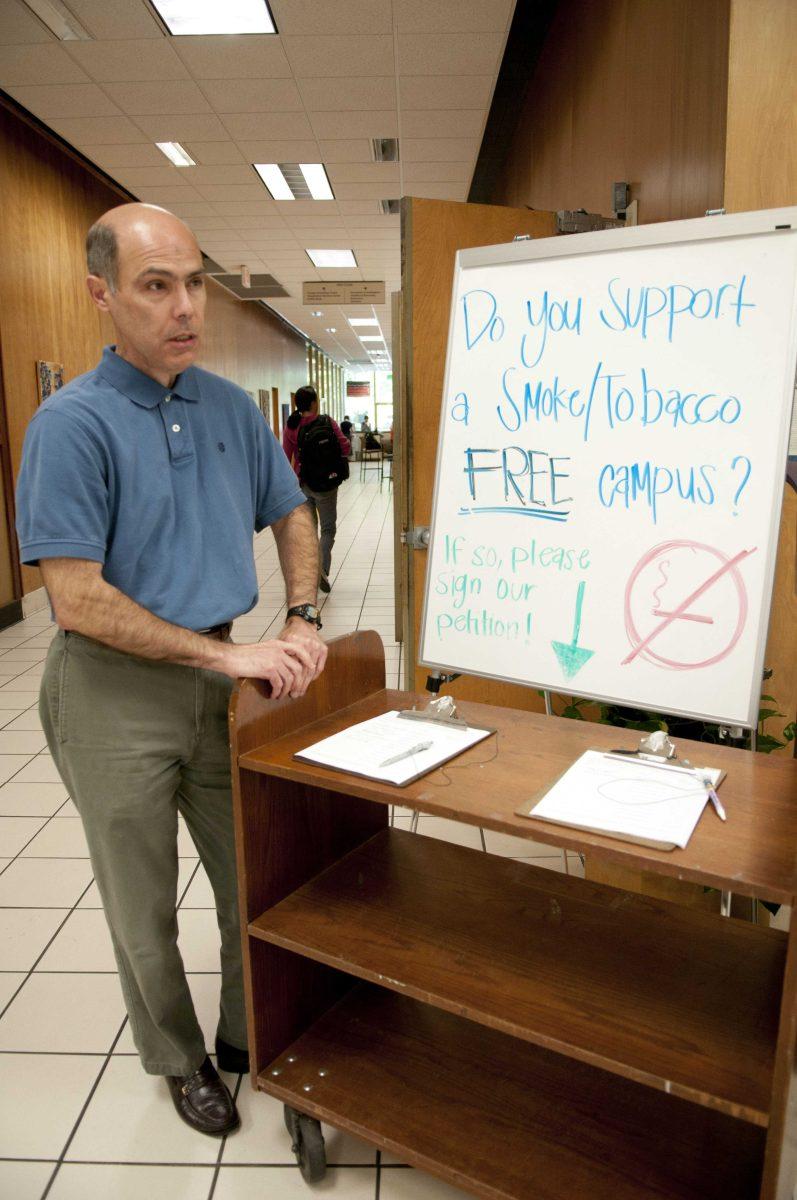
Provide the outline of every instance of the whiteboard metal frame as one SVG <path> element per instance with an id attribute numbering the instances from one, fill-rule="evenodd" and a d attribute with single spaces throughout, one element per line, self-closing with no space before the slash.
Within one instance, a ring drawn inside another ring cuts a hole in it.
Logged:
<path id="1" fill-rule="evenodd" d="M 455 257 L 440 422 L 436 459 L 428 560 L 426 571 L 419 642 L 421 652 L 425 642 L 431 568 L 431 549 L 436 539 L 438 491 L 456 313 L 454 305 L 461 273 L 464 269 L 563 258 L 575 258 L 596 253 L 691 243 L 726 241 L 748 236 L 797 237 L 797 206 L 606 230 L 459 250 Z M 783 491 L 770 517 L 764 573 L 765 588 L 754 665 L 754 679 L 762 679 L 769 622 Z M 420 656 L 417 665 L 444 671 L 454 670 L 480 677 L 611 704 L 624 704 L 622 700 L 572 688 L 562 689 L 540 681 L 525 681 L 480 671 L 471 671 L 463 662 L 439 662 Z M 721 713 L 711 717 L 687 709 L 661 708 L 662 713 L 724 725 L 737 725 L 754 731 L 757 725 L 760 691 L 751 696 L 747 722 Z M 784 399 L 777 458 L 782 459 L 785 479 L 795 375 L 786 373 L 783 383 Z M 793 298 L 788 343 L 790 360 L 797 359 L 797 289 Z"/>

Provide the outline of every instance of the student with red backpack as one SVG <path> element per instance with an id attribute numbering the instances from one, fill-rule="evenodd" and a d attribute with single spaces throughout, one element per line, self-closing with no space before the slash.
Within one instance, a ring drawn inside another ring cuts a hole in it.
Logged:
<path id="1" fill-rule="evenodd" d="M 327 415 L 318 413 L 318 396 L 315 388 L 309 385 L 298 388 L 295 396 L 295 410 L 287 420 L 283 433 L 283 448 L 297 475 L 302 489 L 320 527 L 320 567 L 319 586 L 322 591 L 329 592 L 331 588 L 329 577 L 333 544 L 335 539 L 337 514 L 337 488 L 349 475 L 348 456 L 351 452 L 350 442 L 333 419 Z"/>

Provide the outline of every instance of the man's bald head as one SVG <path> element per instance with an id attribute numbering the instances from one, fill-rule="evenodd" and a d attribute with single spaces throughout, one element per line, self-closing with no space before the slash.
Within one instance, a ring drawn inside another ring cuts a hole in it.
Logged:
<path id="1" fill-rule="evenodd" d="M 111 292 L 118 290 L 120 249 L 124 250 L 125 245 L 149 242 L 176 235 L 183 239 L 187 236 L 198 246 L 192 232 L 186 224 L 163 208 L 143 203 L 131 203 L 114 207 L 102 215 L 89 229 L 86 240 L 86 248 L 88 272 L 105 280 Z"/>

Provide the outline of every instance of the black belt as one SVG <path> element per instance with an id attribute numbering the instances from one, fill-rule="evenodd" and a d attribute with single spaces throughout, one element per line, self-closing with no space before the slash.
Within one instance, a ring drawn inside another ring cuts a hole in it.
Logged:
<path id="1" fill-rule="evenodd" d="M 209 628 L 196 631 L 198 634 L 218 640 L 224 640 L 231 634 L 232 628 L 232 622 L 219 624 Z"/>

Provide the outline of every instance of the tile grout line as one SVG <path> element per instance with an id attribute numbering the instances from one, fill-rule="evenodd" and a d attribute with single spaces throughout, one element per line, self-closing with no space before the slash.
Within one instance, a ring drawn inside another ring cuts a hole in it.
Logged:
<path id="1" fill-rule="evenodd" d="M 36 969 L 36 967 L 60 933 L 66 923 L 77 908 L 79 904 L 94 882 L 93 878 L 80 894 L 74 905 L 67 911 L 65 917 L 46 944 L 26 974 L 24 979 L 8 1001 L 0 1011 L 0 1020 L 2 1018 Z"/>
<path id="2" fill-rule="evenodd" d="M 82 1120 L 94 1096 L 111 1059 L 114 1049 L 123 1033 L 127 1021 L 125 1017 L 106 1055 L 93 1084 L 62 1150 L 56 1162 L 55 1167 L 47 1184 L 39 1200 L 45 1200 L 48 1195 L 64 1161 L 67 1152 L 76 1134 Z"/>

